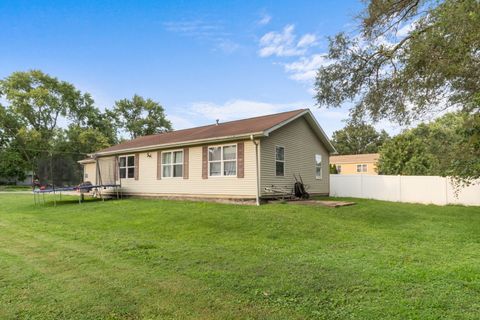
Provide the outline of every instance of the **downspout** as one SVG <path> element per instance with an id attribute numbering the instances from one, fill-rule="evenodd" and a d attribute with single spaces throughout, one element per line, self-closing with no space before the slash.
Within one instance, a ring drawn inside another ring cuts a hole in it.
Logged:
<path id="1" fill-rule="evenodd" d="M 254 143 L 255 147 L 255 151 L 256 167 L 256 205 L 259 206 L 260 204 L 260 191 L 259 193 L 260 185 L 260 179 L 259 168 L 258 151 L 258 147 L 259 143 L 254 139 L 253 135 L 250 135 L 250 140 Z"/>

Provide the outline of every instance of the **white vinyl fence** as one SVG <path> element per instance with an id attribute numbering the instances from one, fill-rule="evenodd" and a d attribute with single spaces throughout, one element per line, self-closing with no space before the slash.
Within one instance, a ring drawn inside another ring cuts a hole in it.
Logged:
<path id="1" fill-rule="evenodd" d="M 330 196 L 366 198 L 390 201 L 444 205 L 449 204 L 476 205 L 480 205 L 480 181 L 473 185 L 461 189 L 456 196 L 454 187 L 448 178 L 436 176 L 400 176 L 378 175 L 350 175 L 330 174 Z"/>

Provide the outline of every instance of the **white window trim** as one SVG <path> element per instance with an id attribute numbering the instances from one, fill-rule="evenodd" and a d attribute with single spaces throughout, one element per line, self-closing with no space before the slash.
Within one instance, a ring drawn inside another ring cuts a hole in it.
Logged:
<path id="1" fill-rule="evenodd" d="M 368 164 L 356 164 L 356 169 L 357 171 L 355 172 L 360 173 L 364 173 L 368 172 Z M 361 171 L 358 171 L 359 165 L 361 169 Z M 365 166 L 365 171 L 363 171 L 363 166 Z"/>
<path id="2" fill-rule="evenodd" d="M 318 181 L 319 180 L 323 179 L 323 158 L 321 154 L 317 154 L 316 153 L 314 157 L 315 165 L 315 177 Z M 317 157 L 317 155 L 321 157 L 320 165 L 317 165 L 316 155 Z M 317 176 L 317 174 L 316 170 L 318 166 L 320 169 L 320 176 Z"/>
<path id="3" fill-rule="evenodd" d="M 222 144 L 220 145 L 210 145 L 207 147 L 207 151 L 208 175 L 209 178 L 236 178 L 238 175 L 238 144 Z M 235 161 L 232 159 L 228 160 L 224 160 L 223 157 L 223 148 L 225 147 L 229 147 L 231 146 L 235 146 L 236 150 L 235 160 L 236 174 L 234 175 L 224 175 L 224 162 L 227 161 Z M 211 161 L 209 157 L 209 149 L 211 148 L 215 148 L 220 146 L 221 150 L 221 159 L 219 160 L 215 160 Z M 221 164 L 221 174 L 212 176 L 210 170 L 210 163 L 217 163 L 220 162 Z"/>
<path id="4" fill-rule="evenodd" d="M 183 178 L 184 172 L 184 164 L 185 160 L 184 158 L 185 154 L 183 149 L 176 149 L 174 150 L 162 151 L 160 155 L 161 173 L 162 180 L 163 179 L 176 179 Z M 174 163 L 173 160 L 173 153 L 176 152 L 182 152 L 182 162 L 180 163 Z M 177 177 L 173 177 L 174 169 L 174 165 L 182 165 L 182 172 L 181 176 Z M 163 154 L 170 153 L 171 153 L 171 159 L 173 161 L 169 164 L 163 164 Z M 168 177 L 164 176 L 164 172 L 163 170 L 164 166 L 170 166 L 171 168 L 171 173 L 172 175 Z"/>
<path id="5" fill-rule="evenodd" d="M 122 155 L 118 157 L 118 175 L 119 179 L 135 179 L 135 155 L 133 154 L 129 154 L 131 155 Z M 134 168 L 134 176 L 131 178 L 128 177 L 128 169 L 130 168 Z M 133 157 L 134 159 L 134 165 L 132 166 L 128 166 L 128 157 Z M 120 171 L 121 168 L 125 168 L 125 178 L 121 178 Z M 120 159 L 122 158 L 126 158 L 125 161 L 125 166 L 123 167 L 120 166 Z"/>
<path id="6" fill-rule="evenodd" d="M 275 177 L 277 177 L 281 178 L 285 177 L 285 166 L 286 160 L 285 162 L 286 156 L 286 149 L 284 146 L 280 145 L 275 145 L 274 153 L 275 165 Z M 282 162 L 283 164 L 283 175 L 277 175 L 276 168 L 276 163 L 278 162 Z M 276 158 L 277 152 L 277 148 L 283 148 L 283 150 L 284 160 L 277 160 Z"/>

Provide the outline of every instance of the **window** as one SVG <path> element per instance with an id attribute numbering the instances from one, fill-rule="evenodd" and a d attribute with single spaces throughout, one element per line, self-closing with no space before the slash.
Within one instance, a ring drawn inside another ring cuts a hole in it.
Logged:
<path id="1" fill-rule="evenodd" d="M 171 177 L 183 177 L 183 151 L 171 151 L 169 152 L 162 152 L 162 177 L 166 178 Z"/>
<path id="2" fill-rule="evenodd" d="M 340 174 L 341 174 L 341 169 L 342 169 L 341 165 L 336 165 L 337 173 Z"/>
<path id="3" fill-rule="evenodd" d="M 88 173 L 85 173 L 84 177 L 85 175 L 85 178 L 88 178 Z"/>
<path id="4" fill-rule="evenodd" d="M 315 171 L 316 179 L 322 179 L 322 156 L 318 154 L 316 154 L 315 157 Z"/>
<path id="5" fill-rule="evenodd" d="M 358 164 L 356 165 L 357 169 L 357 173 L 362 173 L 367 172 L 367 164 Z"/>
<path id="6" fill-rule="evenodd" d="M 221 146 L 209 147 L 208 150 L 209 176 L 236 176 L 237 172 L 237 145 L 227 145 L 225 146 Z"/>
<path id="7" fill-rule="evenodd" d="M 123 156 L 119 157 L 119 169 L 120 177 L 121 179 L 130 178 L 134 178 L 135 174 L 135 158 L 132 154 L 132 156 Z"/>
<path id="8" fill-rule="evenodd" d="M 280 146 L 276 146 L 275 158 L 276 176 L 284 176 L 285 172 L 285 148 Z"/>

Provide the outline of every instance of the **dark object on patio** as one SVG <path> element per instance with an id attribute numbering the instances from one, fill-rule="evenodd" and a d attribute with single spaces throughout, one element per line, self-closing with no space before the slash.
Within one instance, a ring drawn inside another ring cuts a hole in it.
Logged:
<path id="1" fill-rule="evenodd" d="M 294 193 L 297 198 L 305 199 L 309 199 L 310 195 L 309 194 L 306 190 L 303 180 L 300 174 L 299 173 L 299 178 L 298 180 L 295 174 L 294 175 L 295 181 L 296 181 L 294 185 Z"/>
<path id="2" fill-rule="evenodd" d="M 90 192 L 93 187 L 93 185 L 90 181 L 86 181 L 86 182 L 81 183 L 78 185 L 78 189 L 81 191 Z"/>

